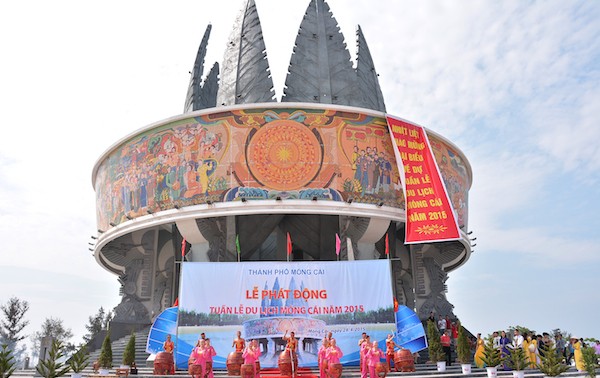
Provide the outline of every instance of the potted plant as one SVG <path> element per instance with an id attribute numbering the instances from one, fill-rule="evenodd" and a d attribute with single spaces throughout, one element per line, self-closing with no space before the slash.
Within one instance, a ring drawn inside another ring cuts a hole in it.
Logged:
<path id="1" fill-rule="evenodd" d="M 488 378 L 497 378 L 497 366 L 501 364 L 504 360 L 500 349 L 494 347 L 493 340 L 493 336 L 488 336 L 485 342 L 482 360 L 486 367 Z"/>
<path id="2" fill-rule="evenodd" d="M 446 362 L 443 360 L 444 356 L 440 341 L 440 336 L 436 326 L 433 321 L 428 321 L 427 327 L 428 343 L 429 360 L 433 363 L 437 363 L 437 370 L 441 372 L 445 370 L 446 366 Z"/>
<path id="3" fill-rule="evenodd" d="M 458 335 L 456 347 L 457 359 L 460 364 L 461 362 L 462 374 L 471 374 L 471 366 L 472 358 L 470 346 L 466 331 L 463 326 L 459 324 Z"/>
<path id="4" fill-rule="evenodd" d="M 540 363 L 536 365 L 540 371 L 546 376 L 551 377 L 558 376 L 569 369 L 569 366 L 562 363 L 562 357 L 563 356 L 559 357 L 556 352 L 556 348 L 553 343 L 549 343 L 543 347 L 543 353 L 540 353 Z"/>
<path id="5" fill-rule="evenodd" d="M 63 376 L 70 371 L 70 366 L 63 362 L 60 361 L 64 356 L 62 341 L 54 340 L 47 359 L 40 360 L 36 368 L 37 372 L 43 377 L 48 378 L 55 378 Z"/>
<path id="6" fill-rule="evenodd" d="M 73 355 L 71 357 L 69 361 L 69 366 L 73 373 L 71 376 L 73 378 L 81 378 L 82 376 L 81 372 L 88 366 L 89 359 L 89 355 L 85 346 L 78 351 Z"/>
<path id="7" fill-rule="evenodd" d="M 112 353 L 112 349 L 110 337 L 110 331 L 108 331 L 102 345 L 100 354 L 98 359 L 99 371 L 99 375 L 108 375 L 109 370 L 112 366 L 112 360 L 113 358 Z"/>
<path id="8" fill-rule="evenodd" d="M 582 356 L 584 365 L 584 369 L 590 378 L 596 378 L 596 370 L 599 366 L 598 365 L 599 360 L 594 348 L 590 347 L 582 348 Z"/>
<path id="9" fill-rule="evenodd" d="M 0 378 L 7 378 L 11 376 L 16 369 L 15 364 L 14 358 L 11 352 L 8 348 L 8 345 L 4 344 L 0 352 Z"/>
<path id="10" fill-rule="evenodd" d="M 528 359 L 525 352 L 522 348 L 518 347 L 516 348 L 510 348 L 508 357 L 507 362 L 508 366 L 513 370 L 513 378 L 524 378 L 524 370 L 528 367 L 529 363 Z"/>
<path id="11" fill-rule="evenodd" d="M 122 364 L 121 368 L 125 368 L 129 369 L 132 364 L 135 360 L 135 335 L 132 331 L 132 333 L 127 344 L 126 345 L 123 355 Z"/>

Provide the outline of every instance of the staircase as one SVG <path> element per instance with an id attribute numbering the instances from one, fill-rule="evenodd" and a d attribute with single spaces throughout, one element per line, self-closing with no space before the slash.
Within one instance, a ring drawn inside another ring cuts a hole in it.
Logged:
<path id="1" fill-rule="evenodd" d="M 146 361 L 149 355 L 146 351 L 146 344 L 150 327 L 148 327 L 135 333 L 136 342 L 135 343 L 135 361 L 138 368 L 146 366 Z M 119 367 L 122 363 L 122 359 L 125 347 L 130 339 L 131 335 L 128 335 L 119 339 L 115 340 L 111 342 L 113 357 L 113 367 Z M 91 368 L 94 361 L 96 361 L 99 357 L 101 349 L 96 350 L 91 352 L 89 360 Z"/>

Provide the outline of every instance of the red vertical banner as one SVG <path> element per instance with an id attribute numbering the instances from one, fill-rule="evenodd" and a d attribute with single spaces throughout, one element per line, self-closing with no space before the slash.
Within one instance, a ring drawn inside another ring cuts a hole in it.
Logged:
<path id="1" fill-rule="evenodd" d="M 406 202 L 406 231 L 405 244 L 455 240 L 460 238 L 458 224 L 427 137 L 424 128 L 398 119 L 387 116 L 387 121 L 402 179 Z"/>

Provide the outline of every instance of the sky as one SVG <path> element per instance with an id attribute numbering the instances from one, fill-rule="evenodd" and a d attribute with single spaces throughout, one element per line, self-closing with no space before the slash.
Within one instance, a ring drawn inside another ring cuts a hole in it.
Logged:
<path id="1" fill-rule="evenodd" d="M 469 201 L 469 228 L 477 239 L 474 253 L 465 265 L 449 274 L 447 295 L 457 315 L 471 332 L 485 334 L 519 324 L 540 332 L 559 328 L 579 337 L 600 337 L 600 329 L 595 318 L 600 311 L 599 269 L 600 265 L 599 201 L 600 159 L 600 1 L 392 0 L 328 0 L 354 59 L 355 55 L 355 27 L 360 24 L 369 45 L 389 113 L 432 129 L 455 143 L 469 159 L 474 175 Z M 243 5 L 242 0 L 199 1 L 109 0 L 100 2 L 31 0 L 0 2 L 0 253 L 0 304 L 15 296 L 30 303 L 28 334 L 38 331 L 45 317 L 61 318 L 75 335 L 71 342 L 80 343 L 88 320 L 102 306 L 109 309 L 119 304 L 117 277 L 99 267 L 88 248 L 95 230 L 95 199 L 90 176 L 97 159 L 119 139 L 144 126 L 182 113 L 195 56 L 207 24 L 213 25 L 204 72 L 216 61 L 220 62 L 234 21 Z M 277 97 L 281 94 L 297 30 L 309 1 L 256 0 Z"/>

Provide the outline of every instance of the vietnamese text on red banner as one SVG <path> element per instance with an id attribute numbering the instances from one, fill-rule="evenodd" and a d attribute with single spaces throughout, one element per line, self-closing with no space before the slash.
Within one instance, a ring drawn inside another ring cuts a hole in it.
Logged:
<path id="1" fill-rule="evenodd" d="M 387 117 L 388 125 L 396 153 L 400 171 L 404 171 L 403 180 L 406 202 L 406 243 L 416 243 L 455 240 L 460 238 L 458 225 L 428 141 L 427 135 L 422 127 L 393 118 Z"/>

